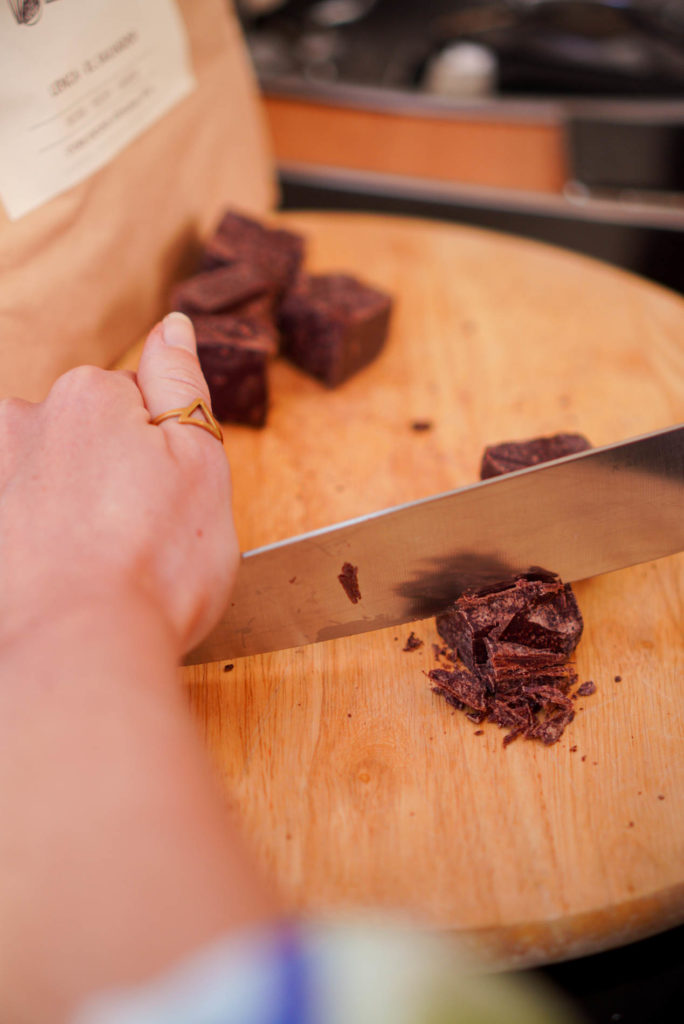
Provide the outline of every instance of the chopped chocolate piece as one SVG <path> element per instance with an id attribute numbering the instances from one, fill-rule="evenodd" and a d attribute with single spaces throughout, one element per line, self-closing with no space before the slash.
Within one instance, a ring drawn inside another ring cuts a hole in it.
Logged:
<path id="1" fill-rule="evenodd" d="M 476 591 L 465 592 L 449 609 L 437 617 L 437 632 L 460 656 L 465 665 L 452 670 L 436 669 L 427 674 L 438 685 L 433 689 L 453 706 L 482 721 L 488 719 L 507 731 L 504 740 L 505 747 L 521 735 L 548 745 L 556 742 L 574 717 L 574 706 L 567 692 L 577 681 L 576 671 L 567 661 L 582 634 L 582 618 L 571 590 L 557 575 L 540 569 L 533 569 L 508 581 Z"/>
<path id="2" fill-rule="evenodd" d="M 379 354 L 387 335 L 392 301 L 388 295 L 348 275 L 340 274 L 327 274 L 304 278 L 284 297 L 278 322 L 281 331 L 283 352 L 292 362 L 330 387 L 335 387 L 371 362 Z"/>
<path id="3" fill-rule="evenodd" d="M 425 432 L 431 430 L 433 426 L 433 422 L 430 420 L 417 420 L 411 423 L 411 429 L 416 432 Z"/>
<path id="4" fill-rule="evenodd" d="M 615 683 L 616 682 L 620 682 L 622 681 L 622 677 L 620 675 L 616 675 L 614 678 Z"/>
<path id="5" fill-rule="evenodd" d="M 591 695 L 595 693 L 597 688 L 595 683 L 593 681 L 589 680 L 580 685 L 577 691 L 577 695 L 583 697 Z"/>
<path id="6" fill-rule="evenodd" d="M 265 274 L 274 290 L 281 294 L 293 285 L 303 263 L 305 247 L 303 236 L 281 229 L 269 228 L 255 220 L 232 211 L 227 211 L 205 249 L 202 264 L 204 269 L 243 261 Z"/>
<path id="7" fill-rule="evenodd" d="M 523 441 L 505 442 L 487 447 L 483 453 L 480 470 L 480 479 L 485 479 L 549 461 L 589 449 L 592 444 L 581 434 L 564 434 L 560 433 L 552 436 L 535 438 Z"/>
<path id="8" fill-rule="evenodd" d="M 520 574 L 510 581 L 476 591 L 467 591 L 448 609 L 436 617 L 438 633 L 452 649 L 456 651 L 472 672 L 484 670 L 503 671 L 499 666 L 508 653 L 514 657 L 522 653 L 515 648 L 524 647 L 528 658 L 534 650 L 542 652 L 544 664 L 561 660 L 572 652 L 579 641 L 583 626 L 581 615 L 572 591 L 557 575 L 540 570 Z"/>
<path id="9" fill-rule="evenodd" d="M 470 709 L 483 712 L 489 710 L 487 700 L 487 688 L 484 681 L 461 667 L 453 670 L 439 669 L 432 670 L 427 674 L 431 680 L 438 684 L 434 691 L 444 696 L 448 695 L 457 700 L 460 707 L 466 706 Z"/>
<path id="10" fill-rule="evenodd" d="M 260 270 L 244 262 L 239 262 L 200 273 L 188 278 L 175 287 L 171 296 L 171 308 L 187 314 L 198 313 L 213 313 L 228 310 L 266 293 L 270 284 L 269 278 Z"/>
<path id="11" fill-rule="evenodd" d="M 229 664 L 224 665 L 223 671 L 225 672 L 229 672 L 233 670 L 235 665 L 231 663 L 227 663 Z"/>
<path id="12" fill-rule="evenodd" d="M 345 562 L 342 567 L 341 573 L 337 576 L 350 601 L 355 604 L 361 599 L 361 594 L 358 583 L 358 567 L 354 566 L 350 562 Z"/>
<path id="13" fill-rule="evenodd" d="M 268 403 L 267 366 L 272 350 L 272 343 L 259 323 L 245 319 L 225 317 L 205 317 L 195 321 L 199 361 L 209 387 L 214 415 L 219 421 L 242 423 L 257 427 L 265 423 Z"/>
<path id="14" fill-rule="evenodd" d="M 423 640 L 417 637 L 413 631 L 412 631 L 406 641 L 403 651 L 408 652 L 415 650 L 423 646 Z"/>

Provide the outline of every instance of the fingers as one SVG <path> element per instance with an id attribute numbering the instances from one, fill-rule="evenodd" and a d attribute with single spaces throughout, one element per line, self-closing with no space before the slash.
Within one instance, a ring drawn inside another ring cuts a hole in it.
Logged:
<path id="1" fill-rule="evenodd" d="M 152 419 L 170 410 L 186 406 L 199 397 L 209 404 L 209 391 L 197 357 L 194 330 L 191 321 L 182 313 L 171 313 L 153 329 L 144 346 L 137 373 L 137 382 L 148 410 Z M 180 425 L 174 420 L 167 420 L 161 426 L 166 429 L 188 430 L 187 426 Z M 205 435 L 206 431 L 193 431 L 193 434 Z"/>

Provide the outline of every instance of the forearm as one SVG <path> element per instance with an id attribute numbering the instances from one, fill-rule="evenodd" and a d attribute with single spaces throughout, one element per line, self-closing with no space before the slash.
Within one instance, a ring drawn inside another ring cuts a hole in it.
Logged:
<path id="1" fill-rule="evenodd" d="M 87 992 L 143 978 L 224 931 L 266 918 L 272 911 L 272 902 L 248 867 L 189 716 L 178 681 L 173 639 L 163 618 L 137 594 L 115 597 L 107 608 L 73 607 L 42 626 L 39 643 L 31 635 L 17 639 L 0 654 L 0 1018 L 4 1021 L 61 1020 Z"/>

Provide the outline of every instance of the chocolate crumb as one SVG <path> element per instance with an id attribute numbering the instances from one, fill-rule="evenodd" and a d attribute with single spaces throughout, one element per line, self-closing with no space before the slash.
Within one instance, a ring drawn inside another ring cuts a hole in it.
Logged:
<path id="1" fill-rule="evenodd" d="M 417 637 L 413 631 L 412 631 L 407 639 L 402 651 L 409 652 L 415 650 L 423 646 L 423 640 Z"/>
<path id="2" fill-rule="evenodd" d="M 484 734 L 484 730 L 483 729 L 479 729 L 474 732 L 475 737 L 476 736 L 482 735 Z"/>
<path id="3" fill-rule="evenodd" d="M 574 745 L 569 748 L 570 750 L 570 752 L 576 752 L 578 748 L 577 745 Z"/>
<path id="4" fill-rule="evenodd" d="M 223 671 L 225 672 L 229 672 L 233 670 L 234 668 L 234 664 L 230 663 L 229 663 L 224 666 Z"/>
<path id="5" fill-rule="evenodd" d="M 662 794 L 658 794 L 657 798 L 660 800 L 664 800 L 665 798 L 666 797 Z"/>
<path id="6" fill-rule="evenodd" d="M 587 755 L 583 755 L 581 758 L 581 761 L 584 762 L 587 760 Z"/>
<path id="7" fill-rule="evenodd" d="M 622 677 L 620 675 L 616 675 L 614 678 L 615 683 L 616 682 L 620 682 L 622 681 Z"/>
<path id="8" fill-rule="evenodd" d="M 589 680 L 580 685 L 580 686 L 577 690 L 577 695 L 583 697 L 593 695 L 596 691 L 596 684 L 591 680 Z"/>
<path id="9" fill-rule="evenodd" d="M 631 828 L 634 827 L 634 821 L 629 821 L 628 826 L 629 827 Z"/>
<path id="10" fill-rule="evenodd" d="M 296 581 L 297 577 L 295 576 L 293 576 L 293 577 L 289 579 L 289 583 L 292 584 Z"/>
<path id="11" fill-rule="evenodd" d="M 358 567 L 353 565 L 349 562 L 345 562 L 342 567 L 341 573 L 337 576 L 350 601 L 355 604 L 361 599 L 361 594 L 358 583 Z"/>
<path id="12" fill-rule="evenodd" d="M 416 420 L 411 423 L 411 429 L 416 432 L 425 432 L 431 430 L 433 427 L 433 422 L 430 420 Z"/>

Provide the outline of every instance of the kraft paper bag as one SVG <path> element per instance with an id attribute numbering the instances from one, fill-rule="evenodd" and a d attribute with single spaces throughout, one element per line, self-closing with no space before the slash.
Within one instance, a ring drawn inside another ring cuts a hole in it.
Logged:
<path id="1" fill-rule="evenodd" d="M 176 4 L 173 13 L 180 25 L 194 87 L 98 170 L 23 215 L 11 217 L 0 201 L 0 396 L 14 395 L 40 401 L 58 375 L 81 362 L 109 366 L 142 336 L 166 310 L 170 284 L 191 271 L 201 238 L 207 236 L 227 206 L 258 216 L 272 207 L 276 194 L 271 156 L 256 84 L 236 15 L 226 0 L 154 0 L 159 5 Z M 98 95 L 111 102 L 112 67 L 123 89 L 131 87 L 125 73 L 137 74 L 132 54 L 140 40 L 133 30 L 115 35 L 110 45 L 94 49 L 88 57 L 49 84 L 62 105 L 75 77 L 87 75 L 103 83 L 101 94 L 88 94 L 91 137 L 97 129 L 97 110 L 90 110 Z M 20 42 L 37 38 L 23 35 L 55 21 L 60 5 L 82 3 L 87 18 L 99 5 L 105 13 L 110 0 L 50 0 L 37 27 L 29 23 L 40 5 L 17 3 L 4 11 L 0 29 Z M 74 147 L 86 134 L 77 123 L 68 137 Z M 0 90 L 11 103 L 12 82 L 3 83 L 0 68 Z M 46 119 L 37 122 L 36 132 L 47 132 Z M 63 116 L 75 117 L 76 105 Z"/>

